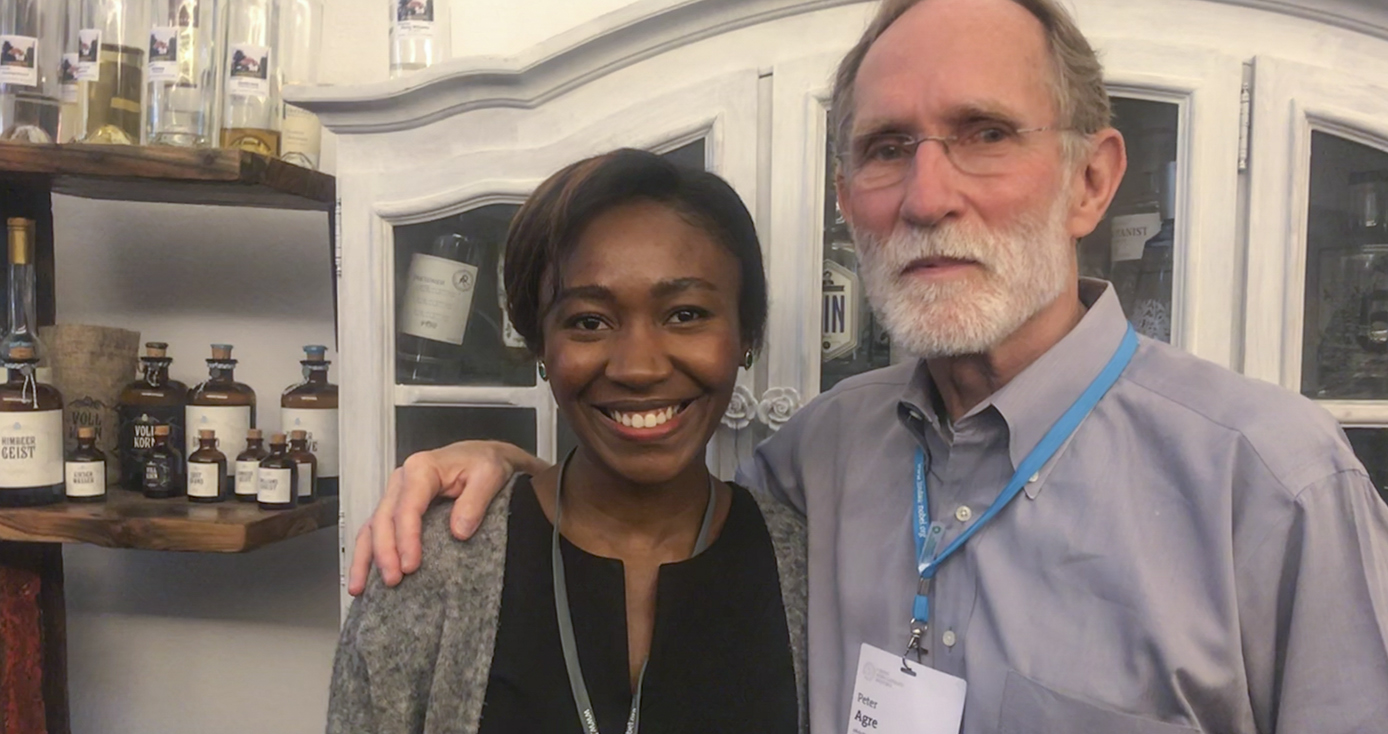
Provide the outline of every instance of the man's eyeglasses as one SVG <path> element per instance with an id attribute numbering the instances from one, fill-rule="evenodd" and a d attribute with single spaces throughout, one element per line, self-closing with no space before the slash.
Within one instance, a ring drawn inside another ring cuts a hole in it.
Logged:
<path id="1" fill-rule="evenodd" d="M 1033 133 L 1067 130 L 1050 126 L 1020 129 L 1015 129 L 1003 123 L 989 121 L 965 127 L 955 134 L 944 136 L 913 136 L 897 133 L 883 133 L 868 135 L 853 141 L 848 162 L 850 166 L 849 177 L 853 183 L 866 188 L 886 188 L 902 182 L 910 172 L 919 146 L 930 141 L 940 142 L 947 157 L 960 172 L 975 176 L 992 176 L 1007 172 L 1028 150 L 1028 136 Z"/>

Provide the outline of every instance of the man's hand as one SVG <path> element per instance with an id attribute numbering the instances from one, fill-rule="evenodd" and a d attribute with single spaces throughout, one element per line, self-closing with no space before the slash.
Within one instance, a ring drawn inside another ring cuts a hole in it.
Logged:
<path id="1" fill-rule="evenodd" d="M 395 586 L 408 574 L 418 569 L 420 563 L 422 516 L 436 497 L 456 498 L 451 512 L 450 529 L 455 537 L 466 541 L 476 531 L 490 503 L 516 472 L 537 473 L 548 467 L 545 463 L 511 444 L 493 441 L 465 441 L 412 455 L 391 474 L 385 494 L 370 520 L 358 532 L 348 584 L 349 594 L 359 595 L 364 591 L 372 562 L 376 564 L 386 585 Z"/>

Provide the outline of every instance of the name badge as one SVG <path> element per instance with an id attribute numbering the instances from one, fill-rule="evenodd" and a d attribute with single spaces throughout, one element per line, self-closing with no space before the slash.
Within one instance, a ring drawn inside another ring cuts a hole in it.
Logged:
<path id="1" fill-rule="evenodd" d="M 864 643 L 861 648 L 847 734 L 958 734 L 961 728 L 967 685 L 963 679 L 943 673 Z"/>

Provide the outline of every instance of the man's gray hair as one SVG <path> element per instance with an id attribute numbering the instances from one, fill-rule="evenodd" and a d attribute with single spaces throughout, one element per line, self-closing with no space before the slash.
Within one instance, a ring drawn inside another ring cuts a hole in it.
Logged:
<path id="1" fill-rule="evenodd" d="M 1035 16 L 1044 28 L 1052 66 L 1049 82 L 1058 113 L 1058 124 L 1081 136 L 1087 136 L 1109 127 L 1112 120 L 1111 102 L 1103 82 L 1102 67 L 1093 49 L 1078 28 L 1068 11 L 1055 0 L 1012 0 Z M 891 25 L 922 0 L 883 0 L 876 15 L 858 42 L 843 59 L 836 74 L 831 104 L 830 121 L 837 156 L 842 167 L 847 162 L 854 116 L 854 88 L 859 69 L 870 48 Z M 1072 135 L 1063 136 L 1067 155 L 1073 159 L 1081 152 Z"/>

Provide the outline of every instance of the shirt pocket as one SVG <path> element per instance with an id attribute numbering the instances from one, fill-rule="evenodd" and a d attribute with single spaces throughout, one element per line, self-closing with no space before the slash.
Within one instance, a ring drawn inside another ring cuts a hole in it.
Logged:
<path id="1" fill-rule="evenodd" d="M 1097 706 L 1054 691 L 1014 671 L 1009 671 L 1003 694 L 999 722 L 999 734 L 1201 734 L 1201 730 L 1195 727 L 1158 721 Z"/>

